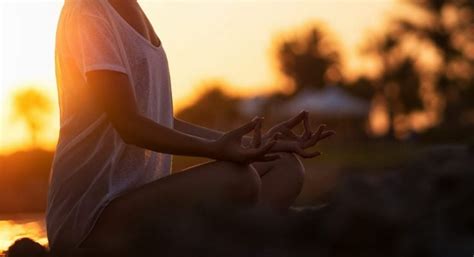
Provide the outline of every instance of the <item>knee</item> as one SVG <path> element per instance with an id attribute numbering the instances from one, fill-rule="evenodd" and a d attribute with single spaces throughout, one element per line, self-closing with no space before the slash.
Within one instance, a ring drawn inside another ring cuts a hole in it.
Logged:
<path id="1" fill-rule="evenodd" d="M 280 154 L 281 158 L 275 165 L 277 165 L 281 167 L 281 169 L 288 171 L 286 173 L 288 177 L 287 179 L 294 182 L 296 184 L 300 186 L 302 186 L 304 182 L 305 173 L 305 169 L 301 161 L 297 158 L 295 154 L 291 153 L 282 153 Z"/>
<path id="2" fill-rule="evenodd" d="M 239 205 L 252 206 L 258 203 L 259 197 L 260 196 L 261 182 L 260 177 L 255 169 L 251 165 L 235 164 L 233 163 L 228 165 L 227 171 L 231 174 L 229 177 L 228 187 L 230 196 L 232 202 Z"/>

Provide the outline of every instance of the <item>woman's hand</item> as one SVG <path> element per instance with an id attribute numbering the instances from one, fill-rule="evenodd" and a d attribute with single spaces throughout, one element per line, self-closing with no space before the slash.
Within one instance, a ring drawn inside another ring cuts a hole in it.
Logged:
<path id="1" fill-rule="evenodd" d="M 331 136 L 336 133 L 333 131 L 325 131 L 326 125 L 321 125 L 315 133 L 311 133 L 310 137 L 305 140 L 297 140 L 292 136 L 286 136 L 282 134 L 277 133 L 276 136 L 277 141 L 272 148 L 270 152 L 287 152 L 294 153 L 304 158 L 313 158 L 322 154 L 318 151 L 308 152 L 304 150 L 314 146 L 320 141 Z"/>
<path id="2" fill-rule="evenodd" d="M 299 142 L 303 142 L 309 140 L 312 134 L 311 127 L 310 129 L 309 115 L 307 111 L 302 111 L 301 113 L 294 117 L 286 121 L 280 123 L 268 130 L 262 138 L 262 141 L 265 142 L 276 134 L 280 134 L 286 138 L 295 141 Z M 291 130 L 295 127 L 301 123 L 303 122 L 305 130 L 302 135 L 297 135 Z"/>
<path id="3" fill-rule="evenodd" d="M 255 138 L 260 138 L 263 119 L 261 118 L 255 118 L 255 119 L 241 127 L 226 133 L 217 140 L 213 142 L 213 153 L 214 159 L 242 163 L 250 163 L 258 161 L 261 162 L 276 160 L 280 157 L 275 154 L 268 154 L 276 142 L 274 139 L 269 139 L 266 143 L 261 145 Z M 246 148 L 242 146 L 242 137 L 252 131 L 254 131 L 255 135 L 251 146 Z"/>
<path id="4" fill-rule="evenodd" d="M 300 114 L 288 120 L 278 124 L 273 127 L 262 137 L 261 141 L 266 142 L 269 138 L 273 138 L 277 139 L 277 143 L 273 147 L 270 152 L 288 152 L 295 153 L 304 158 L 312 158 L 322 154 L 318 151 L 312 152 L 307 152 L 304 150 L 315 146 L 320 141 L 335 134 L 335 131 L 324 131 L 327 125 L 321 125 L 316 132 L 312 132 L 312 131 L 309 119 L 309 115 L 307 111 L 302 111 Z M 297 135 L 291 130 L 303 121 L 304 131 L 301 135 Z"/>

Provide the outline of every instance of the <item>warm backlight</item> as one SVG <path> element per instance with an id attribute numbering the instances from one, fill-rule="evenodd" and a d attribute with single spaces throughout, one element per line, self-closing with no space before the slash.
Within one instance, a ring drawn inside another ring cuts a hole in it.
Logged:
<path id="1" fill-rule="evenodd" d="M 14 241 L 23 237 L 28 237 L 34 240 L 43 245 L 47 245 L 47 240 L 45 231 L 42 222 L 33 221 L 21 222 L 16 222 L 8 220 L 6 221 L 0 221 L 0 257 L 2 252 L 8 249 L 8 248 Z"/>
<path id="2" fill-rule="evenodd" d="M 155 27 L 156 32 L 161 38 L 169 59 L 173 88 L 174 102 L 177 107 L 187 105 L 198 91 L 196 87 L 201 81 L 216 78 L 224 80 L 235 86 L 230 89 L 233 94 L 248 95 L 278 90 L 283 87 L 272 64 L 274 55 L 271 51 L 273 42 L 279 35 L 290 32 L 313 21 L 322 21 L 332 30 L 344 49 L 344 54 L 347 58 L 347 71 L 353 71 L 363 67 L 357 60 L 356 55 L 358 45 L 365 35 L 367 30 L 383 24 L 385 13 L 394 6 L 394 0 L 352 1 L 331 1 L 327 0 L 299 1 L 288 0 L 276 1 L 259 0 L 251 1 L 232 0 L 222 1 L 192 0 L 178 1 L 145 0 L 139 1 Z M 8 0 L 0 3 L 0 154 L 9 153 L 19 149 L 29 148 L 31 144 L 27 127 L 12 116 L 12 95 L 17 88 L 27 85 L 38 86 L 56 101 L 56 92 L 54 70 L 54 48 L 56 27 L 63 1 L 58 0 L 44 1 L 24 1 Z M 43 131 L 38 142 L 41 147 L 53 149 L 57 138 L 58 124 L 57 105 L 54 105 L 52 120 L 48 121 L 48 128 Z"/>

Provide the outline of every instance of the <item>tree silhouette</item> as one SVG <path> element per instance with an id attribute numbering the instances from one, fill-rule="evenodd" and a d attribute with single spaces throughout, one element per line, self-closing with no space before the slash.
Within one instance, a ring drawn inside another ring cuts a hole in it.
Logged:
<path id="1" fill-rule="evenodd" d="M 52 104 L 48 96 L 41 91 L 37 89 L 32 88 L 28 88 L 17 92 L 13 97 L 14 117 L 17 119 L 23 120 L 28 128 L 31 138 L 32 147 L 36 147 L 38 142 L 38 135 L 43 129 L 45 124 L 44 120 L 47 115 L 52 111 Z"/>
<path id="2" fill-rule="evenodd" d="M 420 94 L 421 82 L 421 73 L 417 70 L 415 58 L 402 52 L 400 45 L 399 40 L 395 31 L 390 31 L 368 42 L 364 50 L 365 54 L 369 54 L 378 59 L 380 66 L 380 70 L 375 82 L 375 95 L 380 96 L 384 99 L 390 124 L 388 134 L 389 137 L 395 137 L 395 120 L 398 115 L 406 115 L 418 110 L 422 110 L 424 107 L 422 98 Z"/>
<path id="3" fill-rule="evenodd" d="M 202 87 L 206 89 L 193 105 L 180 111 L 177 115 L 177 117 L 186 121 L 203 126 L 215 129 L 224 130 L 229 130 L 235 127 L 243 119 L 239 107 L 239 99 L 228 95 L 222 89 L 229 86 L 224 82 L 216 81 L 205 82 Z"/>
<path id="4" fill-rule="evenodd" d="M 408 17 L 397 18 L 396 23 L 405 36 L 413 38 L 414 35 L 419 44 L 428 45 L 436 49 L 436 53 L 440 60 L 440 64 L 434 76 L 434 83 L 435 87 L 442 96 L 445 102 L 444 117 L 444 125 L 452 126 L 453 124 L 458 125 L 463 112 L 474 107 L 473 101 L 469 98 L 474 79 L 474 1 L 470 0 L 407 0 L 415 9 L 426 16 L 428 22 L 424 22 Z"/>
<path id="5" fill-rule="evenodd" d="M 290 79 L 297 91 L 304 88 L 311 88 L 320 89 L 331 83 L 336 83 L 341 79 L 340 70 L 340 57 L 337 48 L 326 30 L 320 25 L 315 25 L 308 28 L 307 31 L 300 36 L 296 36 L 283 41 L 278 45 L 276 55 L 280 70 L 286 77 Z"/>
<path id="6" fill-rule="evenodd" d="M 346 81 L 343 85 L 343 89 L 347 91 L 350 94 L 361 99 L 363 99 L 369 102 L 374 98 L 376 92 L 375 91 L 375 86 L 376 84 L 374 80 L 370 78 L 365 76 L 360 76 L 362 77 L 358 77 L 355 81 Z"/>

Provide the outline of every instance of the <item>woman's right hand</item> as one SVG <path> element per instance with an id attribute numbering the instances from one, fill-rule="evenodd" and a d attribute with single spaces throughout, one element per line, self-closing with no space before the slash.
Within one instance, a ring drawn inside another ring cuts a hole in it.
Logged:
<path id="1" fill-rule="evenodd" d="M 272 139 L 262 145 L 258 144 L 254 144 L 249 147 L 244 147 L 242 144 L 242 137 L 247 134 L 253 131 L 260 136 L 263 118 L 254 118 L 252 121 L 236 129 L 226 133 L 218 139 L 212 143 L 212 150 L 214 159 L 218 160 L 235 162 L 240 163 L 250 163 L 258 161 L 261 162 L 277 160 L 280 157 L 276 154 L 268 154 L 271 149 L 276 143 L 275 139 Z"/>

